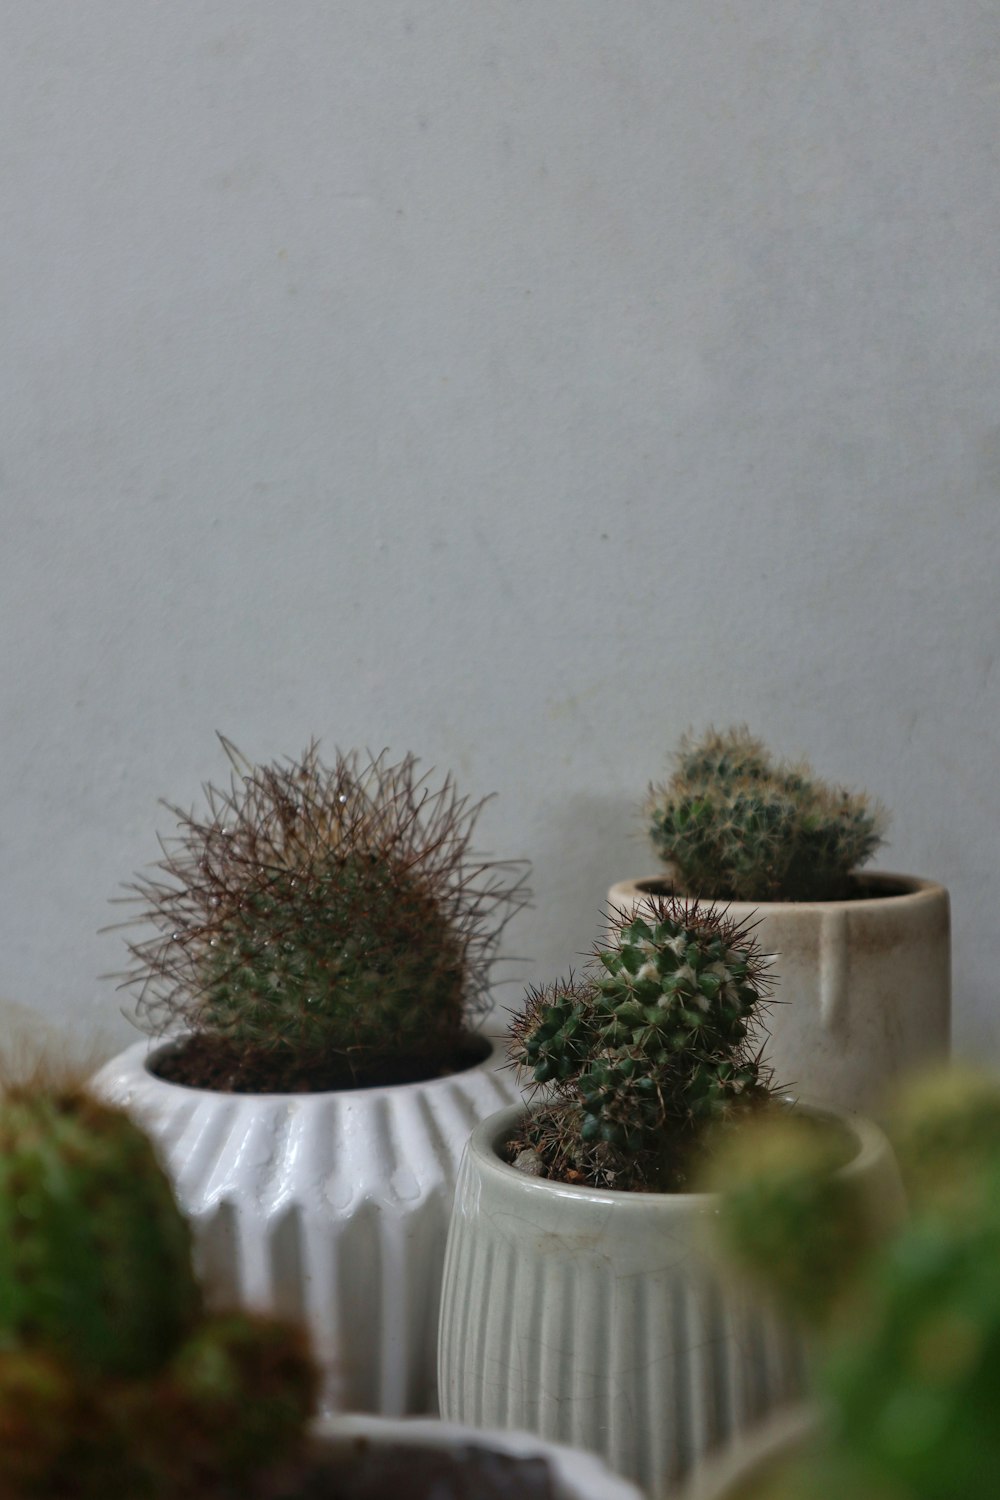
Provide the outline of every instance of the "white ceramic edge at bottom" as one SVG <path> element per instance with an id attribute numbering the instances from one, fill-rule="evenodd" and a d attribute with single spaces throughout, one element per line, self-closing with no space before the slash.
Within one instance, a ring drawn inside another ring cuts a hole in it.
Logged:
<path id="1" fill-rule="evenodd" d="M 510 1073 L 498 1071 L 504 1055 L 501 1043 L 486 1036 L 492 1049 L 483 1061 L 464 1071 L 421 1083 L 312 1094 L 230 1094 L 184 1087 L 159 1079 L 146 1066 L 155 1052 L 177 1041 L 140 1042 L 106 1064 L 89 1084 L 98 1097 L 125 1108 L 151 1136 L 194 1231 L 197 1267 L 212 1306 L 239 1305 L 304 1323 L 324 1374 L 322 1409 L 370 1410 L 393 1416 L 436 1411 L 436 1323 L 448 1219 L 461 1153 L 474 1125 L 521 1095 Z"/>
<path id="2" fill-rule="evenodd" d="M 361 1438 L 386 1445 L 401 1443 L 432 1447 L 470 1445 L 518 1457 L 542 1457 L 548 1461 L 557 1487 L 558 1500 L 642 1500 L 641 1492 L 631 1483 L 612 1473 L 601 1459 L 592 1454 L 547 1441 L 527 1432 L 486 1430 L 425 1418 L 392 1419 L 354 1414 L 319 1418 L 312 1426 L 313 1435 L 322 1442 L 331 1443 Z"/>

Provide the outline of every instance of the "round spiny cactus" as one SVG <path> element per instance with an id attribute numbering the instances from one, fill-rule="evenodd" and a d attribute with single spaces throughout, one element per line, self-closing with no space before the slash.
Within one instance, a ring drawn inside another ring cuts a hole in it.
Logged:
<path id="1" fill-rule="evenodd" d="M 676 756 L 673 776 L 663 785 L 650 787 L 648 807 L 651 837 L 661 857 L 674 867 L 678 880 L 686 889 L 719 899 L 747 901 L 840 899 L 848 893 L 850 872 L 868 860 L 883 840 L 885 815 L 865 797 L 815 780 L 808 766 L 773 762 L 763 744 L 740 727 L 721 732 L 710 730 L 700 741 L 685 735 Z"/>
<path id="2" fill-rule="evenodd" d="M 96 1500 L 112 1493 L 132 1500 L 209 1500 L 238 1492 L 296 1449 L 313 1403 L 317 1378 L 298 1331 L 242 1315 L 207 1320 L 191 1266 L 188 1230 L 147 1140 L 124 1115 L 76 1091 L 36 1087 L 13 1090 L 0 1100 L 0 1494 L 7 1500 Z"/>
<path id="3" fill-rule="evenodd" d="M 186 1047 L 183 1081 L 214 1083 L 224 1074 L 226 1086 L 250 1091 L 337 1087 L 421 1077 L 460 1063 L 466 1025 L 486 1007 L 489 976 L 501 930 L 527 898 L 521 866 L 480 859 L 469 848 L 480 806 L 458 797 L 450 777 L 432 791 L 410 755 L 397 765 L 338 753 L 332 767 L 324 766 L 313 744 L 298 762 L 252 767 L 226 745 L 235 770 L 228 791 L 206 787 L 210 815 L 202 821 L 173 807 L 180 832 L 166 847 L 157 878 L 138 880 L 131 888 L 145 908 L 138 921 L 154 927 L 155 936 L 129 944 L 135 963 L 125 980 L 138 994 L 140 1014 L 157 1029 L 181 1020 L 195 1035 Z"/>
<path id="4" fill-rule="evenodd" d="M 529 993 L 527 1008 L 512 1028 L 511 1060 L 538 1085 L 548 1085 L 555 1096 L 530 1118 L 512 1153 L 533 1152 L 552 1175 L 627 1190 L 654 1190 L 682 1185 L 705 1127 L 770 1097 L 771 1087 L 755 1038 L 766 990 L 765 962 L 752 935 L 715 909 L 681 901 L 654 899 L 651 909 L 616 914 L 612 943 L 598 946 L 583 978 Z"/>

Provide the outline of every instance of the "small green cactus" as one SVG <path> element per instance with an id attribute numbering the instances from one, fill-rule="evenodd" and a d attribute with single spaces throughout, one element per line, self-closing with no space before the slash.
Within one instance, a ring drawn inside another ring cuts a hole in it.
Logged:
<path id="1" fill-rule="evenodd" d="M 126 1117 L 78 1092 L 37 1087 L 13 1090 L 0 1100 L 0 1493 L 4 1500 L 101 1500 L 112 1493 L 138 1500 L 193 1500 L 252 1493 L 251 1482 L 297 1449 L 315 1397 L 316 1376 L 298 1332 L 244 1315 L 207 1319 L 191 1266 L 188 1230 L 147 1140 Z"/>
<path id="2" fill-rule="evenodd" d="M 774 762 L 765 747 L 742 726 L 719 733 L 711 729 L 700 741 L 685 735 L 676 756 L 673 774 L 665 784 L 650 787 L 648 806 L 651 838 L 660 856 L 673 867 L 679 884 L 686 890 L 715 900 L 839 900 L 849 893 L 849 873 L 869 859 L 883 840 L 885 816 L 863 796 L 816 780 L 808 766 Z"/>
<path id="3" fill-rule="evenodd" d="M 154 928 L 154 936 L 129 944 L 135 962 L 125 981 L 138 993 L 140 1015 L 159 1031 L 181 1021 L 191 1033 L 181 1081 L 252 1091 L 319 1089 L 420 1078 L 460 1065 L 469 1022 L 488 1005 L 489 976 L 502 927 L 528 898 L 520 865 L 479 859 L 469 849 L 479 808 L 458 797 L 450 778 L 431 791 L 411 755 L 397 765 L 338 753 L 333 767 L 324 766 L 314 743 L 298 762 L 252 767 L 226 744 L 235 771 L 228 791 L 206 788 L 210 816 L 204 821 L 173 808 L 180 829 L 153 879 L 139 879 L 131 888 L 145 909 L 137 922 Z"/>
<path id="4" fill-rule="evenodd" d="M 524 1133 L 511 1147 L 512 1158 L 525 1152 L 551 1176 L 625 1190 L 663 1190 L 683 1185 L 705 1129 L 769 1098 L 772 1088 L 756 1040 L 762 1003 L 767 993 L 766 963 L 750 933 L 712 907 L 656 898 L 650 909 L 615 914 L 613 941 L 597 946 L 585 976 L 529 993 L 527 1008 L 512 1026 L 511 1060 L 538 1085 L 548 1085 L 555 1098 L 529 1117 Z"/>

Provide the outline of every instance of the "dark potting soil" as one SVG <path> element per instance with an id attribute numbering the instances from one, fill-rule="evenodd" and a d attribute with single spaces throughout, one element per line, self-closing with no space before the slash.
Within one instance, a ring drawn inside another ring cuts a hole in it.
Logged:
<path id="1" fill-rule="evenodd" d="M 228 1039 L 207 1034 L 194 1034 L 167 1048 L 151 1062 L 151 1071 L 164 1081 L 193 1088 L 241 1094 L 307 1093 L 415 1083 L 459 1073 L 479 1064 L 490 1053 L 486 1038 L 469 1033 L 461 1038 L 449 1055 L 395 1057 L 359 1066 L 343 1055 L 325 1056 L 305 1063 L 292 1056 L 284 1057 L 272 1051 L 247 1054 L 233 1045 Z"/>
<path id="2" fill-rule="evenodd" d="M 268 1500 L 557 1500 L 557 1489 L 550 1466 L 544 1458 L 517 1457 L 472 1445 L 444 1450 L 414 1445 L 385 1446 L 360 1437 L 338 1444 L 334 1451 L 318 1456 L 271 1494 Z"/>
<path id="3" fill-rule="evenodd" d="M 744 900 L 744 904 L 756 904 L 763 908 L 773 904 L 817 904 L 818 900 L 830 901 L 881 900 L 913 894 L 913 885 L 904 880 L 891 880 L 884 876 L 859 874 L 849 876 L 849 885 L 839 893 L 801 902 L 796 898 L 786 896 L 776 897 L 771 900 L 762 899 L 756 903 Z M 638 881 L 638 888 L 643 894 L 683 900 L 691 898 L 666 875 Z M 723 896 L 702 898 L 708 902 L 723 904 L 734 898 Z"/>

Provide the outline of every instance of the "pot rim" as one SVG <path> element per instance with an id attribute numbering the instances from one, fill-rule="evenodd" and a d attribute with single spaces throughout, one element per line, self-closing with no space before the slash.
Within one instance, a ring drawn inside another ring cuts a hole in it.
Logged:
<path id="1" fill-rule="evenodd" d="M 332 1097 L 369 1100 L 382 1094 L 405 1095 L 406 1091 L 422 1091 L 443 1087 L 485 1068 L 491 1069 L 507 1055 L 503 1033 L 468 1029 L 467 1035 L 481 1038 L 489 1047 L 484 1056 L 464 1069 L 437 1077 L 405 1083 L 373 1085 L 351 1089 L 337 1089 L 297 1092 L 270 1091 L 244 1092 L 199 1088 L 165 1079 L 153 1072 L 151 1065 L 157 1057 L 163 1055 L 187 1034 L 182 1032 L 141 1040 L 113 1056 L 98 1071 L 115 1066 L 119 1077 L 124 1072 L 137 1075 L 143 1084 L 171 1091 L 186 1098 L 245 1101 L 279 1101 L 284 1104 L 328 1099 Z"/>
<path id="2" fill-rule="evenodd" d="M 338 1413 L 315 1418 L 310 1425 L 310 1436 L 323 1445 L 362 1438 L 391 1445 L 403 1443 L 421 1447 L 437 1447 L 462 1444 L 520 1457 L 542 1457 L 549 1461 L 564 1500 L 579 1492 L 594 1500 L 640 1500 L 640 1492 L 631 1482 L 612 1472 L 598 1455 L 548 1440 L 528 1431 L 479 1428 L 429 1417 L 396 1418 L 356 1413 Z"/>
<path id="3" fill-rule="evenodd" d="M 725 910 L 736 908 L 766 912 L 783 911 L 788 912 L 842 910 L 865 912 L 881 909 L 887 904 L 905 901 L 911 904 L 929 903 L 948 897 L 947 887 L 933 880 L 897 872 L 861 870 L 850 873 L 851 882 L 886 887 L 885 894 L 835 900 L 725 900 L 702 896 L 697 898 L 681 890 L 674 893 L 683 899 L 710 902 Z M 624 900 L 637 901 L 655 893 L 649 887 L 670 882 L 669 873 L 662 871 L 652 875 L 625 879 L 614 883 L 609 890 L 608 906 L 617 910 L 614 892 L 621 892 Z M 637 894 L 624 895 L 626 890 Z"/>
<path id="4" fill-rule="evenodd" d="M 480 1171 L 494 1174 L 504 1183 L 523 1185 L 523 1189 L 590 1203 L 632 1205 L 635 1210 L 648 1214 L 652 1211 L 703 1213 L 713 1211 L 721 1196 L 718 1192 L 633 1192 L 570 1184 L 525 1173 L 500 1158 L 498 1148 L 517 1120 L 537 1106 L 515 1104 L 488 1117 L 473 1129 L 466 1147 L 467 1155 L 475 1158 Z M 849 1160 L 836 1170 L 834 1175 L 849 1178 L 864 1174 L 891 1149 L 884 1134 L 876 1124 L 866 1116 L 838 1110 L 830 1106 L 787 1096 L 793 1107 L 814 1117 L 833 1122 L 850 1136 L 856 1148 Z"/>

